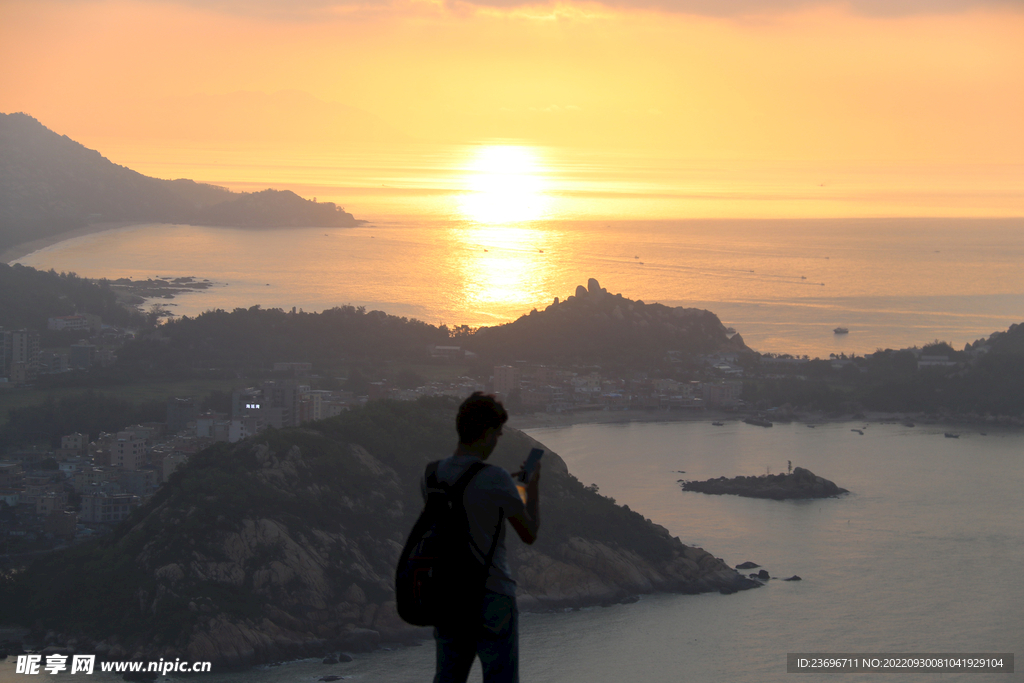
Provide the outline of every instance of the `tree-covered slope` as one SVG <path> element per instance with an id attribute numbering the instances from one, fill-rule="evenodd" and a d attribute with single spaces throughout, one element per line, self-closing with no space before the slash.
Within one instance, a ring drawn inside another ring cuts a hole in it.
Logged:
<path id="1" fill-rule="evenodd" d="M 664 363 L 670 353 L 683 357 L 723 350 L 749 351 L 737 334 L 731 338 L 717 316 L 709 311 L 633 301 L 619 294 L 611 294 L 592 278 L 587 287 L 579 286 L 574 295 L 550 305 L 543 311 L 535 310 L 506 325 L 478 329 L 465 345 L 487 359 L 521 359 L 538 362 L 598 364 L 608 367 L 642 367 Z"/>
<path id="2" fill-rule="evenodd" d="M 105 281 L 96 282 L 78 277 L 73 273 L 57 273 L 53 271 L 43 271 L 17 264 L 10 266 L 0 262 L 0 326 L 10 330 L 24 327 L 39 331 L 46 329 L 48 318 L 78 314 L 90 314 L 99 316 L 104 323 L 125 326 L 142 323 L 144 318 L 140 314 L 119 304 L 116 294 Z"/>
<path id="3" fill-rule="evenodd" d="M 116 659 L 184 658 L 238 665 L 318 653 L 332 648 L 362 649 L 423 634 L 398 620 L 392 600 L 392 575 L 401 546 L 422 504 L 417 484 L 427 461 L 449 455 L 454 445 L 454 401 L 433 399 L 412 403 L 385 402 L 302 428 L 265 433 L 240 445 L 218 445 L 196 456 L 110 538 L 45 557 L 16 579 L 3 597 L 22 623 L 62 634 L 59 639 Z M 545 457 L 542 484 L 542 528 L 538 542 L 527 549 L 510 533 L 510 551 L 519 579 L 521 604 L 530 609 L 607 603 L 650 591 L 732 590 L 755 585 L 706 552 L 686 546 L 649 521 L 582 486 L 554 453 Z M 493 456 L 495 463 L 515 467 L 534 442 L 511 430 Z"/>

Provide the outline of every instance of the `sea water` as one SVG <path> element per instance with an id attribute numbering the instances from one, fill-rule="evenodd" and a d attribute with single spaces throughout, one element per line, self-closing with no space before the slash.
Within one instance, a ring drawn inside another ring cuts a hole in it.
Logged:
<path id="1" fill-rule="evenodd" d="M 788 652 L 862 653 L 1024 652 L 1024 593 L 1018 576 L 1024 564 L 1024 434 L 964 428 L 957 439 L 945 438 L 941 427 L 873 423 L 779 424 L 767 429 L 730 421 L 718 428 L 707 422 L 604 424 L 527 430 L 562 456 L 575 476 L 666 527 L 686 543 L 700 546 L 732 565 L 754 560 L 774 577 L 763 587 L 730 595 L 646 595 L 637 603 L 551 614 L 527 614 L 521 619 L 522 680 L 557 683 L 612 683 L 620 681 L 720 681 L 759 683 L 790 680 L 785 657 Z M 411 682 L 431 679 L 433 648 L 427 644 L 357 655 L 352 663 L 329 666 L 314 660 L 200 678 L 211 683 L 277 683 L 315 680 L 331 673 L 356 681 Z M 677 480 L 784 472 L 791 466 L 803 466 L 851 491 L 838 498 L 807 501 L 777 501 L 681 492 Z M 980 677 L 964 674 L 885 674 L 886 681 L 978 681 Z M 0 664 L 0 682 L 23 681 L 10 658 Z M 1020 681 L 1019 674 L 983 676 L 984 680 Z M 875 680 L 867 675 L 849 674 L 841 680 Z M 113 681 L 113 677 L 97 674 L 94 680 Z M 802 582 L 780 580 L 798 574 Z"/>
<path id="2" fill-rule="evenodd" d="M 206 310 L 258 306 L 315 311 L 348 304 L 439 324 L 476 326 L 502 324 L 570 295 L 594 277 L 609 291 L 636 300 L 712 310 L 756 351 L 827 357 L 832 353 L 870 353 L 881 348 L 905 348 L 942 340 L 959 347 L 1024 319 L 1024 222 L 1020 219 L 830 219 L 774 220 L 522 221 L 513 225 L 487 225 L 463 219 L 427 217 L 381 219 L 356 228 L 241 229 L 158 224 L 132 226 L 71 239 L 24 256 L 18 263 L 91 277 L 147 279 L 190 275 L 216 283 L 209 289 L 160 300 L 173 314 L 194 316 Z M 836 327 L 847 327 L 849 334 L 834 334 Z"/>

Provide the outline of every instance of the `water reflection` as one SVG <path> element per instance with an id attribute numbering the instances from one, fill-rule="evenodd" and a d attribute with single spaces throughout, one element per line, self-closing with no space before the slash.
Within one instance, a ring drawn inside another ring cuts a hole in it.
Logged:
<path id="1" fill-rule="evenodd" d="M 537 301 L 548 299 L 557 268 L 549 255 L 561 241 L 560 231 L 522 226 L 476 226 L 452 229 L 451 236 L 453 248 L 449 253 L 448 271 L 456 278 L 464 309 L 514 317 L 535 306 Z"/>
<path id="2" fill-rule="evenodd" d="M 512 145 L 488 145 L 475 148 L 467 166 L 465 185 L 467 191 L 458 197 L 458 208 L 463 217 L 476 223 L 492 225 L 502 225 L 542 219 L 548 216 L 551 198 L 545 194 L 546 186 L 544 176 L 546 171 L 534 148 Z"/>

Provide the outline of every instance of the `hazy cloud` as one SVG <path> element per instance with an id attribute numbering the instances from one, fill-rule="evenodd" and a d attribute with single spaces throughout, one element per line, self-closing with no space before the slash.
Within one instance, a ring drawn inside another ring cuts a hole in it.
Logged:
<path id="1" fill-rule="evenodd" d="M 980 9 L 1005 9 L 1024 10 L 1024 0 L 841 0 L 837 3 L 826 0 L 584 0 L 582 4 L 619 9 L 632 9 L 720 17 L 761 15 L 793 11 L 820 5 L 846 6 L 855 13 L 873 16 L 896 16 L 938 14 L 951 14 Z M 567 3 L 560 0 L 142 0 L 153 3 L 182 5 L 232 14 L 252 16 L 306 18 L 355 15 L 369 15 L 416 9 L 437 10 L 473 7 L 508 9 L 524 7 L 552 7 Z M 69 2 L 80 2 L 84 0 L 65 0 Z"/>
<path id="2" fill-rule="evenodd" d="M 655 10 L 673 13 L 713 16 L 735 16 L 758 15 L 792 11 L 814 6 L 837 5 L 848 7 L 856 13 L 875 16 L 896 16 L 926 14 L 949 14 L 984 8 L 1011 8 L 1024 10 L 1024 0 L 847 0 L 843 2 L 829 2 L 825 0 L 598 0 L 597 4 L 619 9 Z M 458 0 L 482 6 L 510 8 L 524 6 L 554 4 L 546 2 L 532 2 L 528 0 Z"/>

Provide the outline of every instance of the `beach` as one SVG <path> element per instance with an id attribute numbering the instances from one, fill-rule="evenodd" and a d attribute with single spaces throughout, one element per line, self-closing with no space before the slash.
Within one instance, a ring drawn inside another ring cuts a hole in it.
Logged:
<path id="1" fill-rule="evenodd" d="M 0 262 L 9 264 L 37 251 L 72 239 L 138 224 L 139 223 L 129 221 L 117 222 L 94 223 L 69 231 L 52 235 L 12 246 L 0 253 Z"/>

